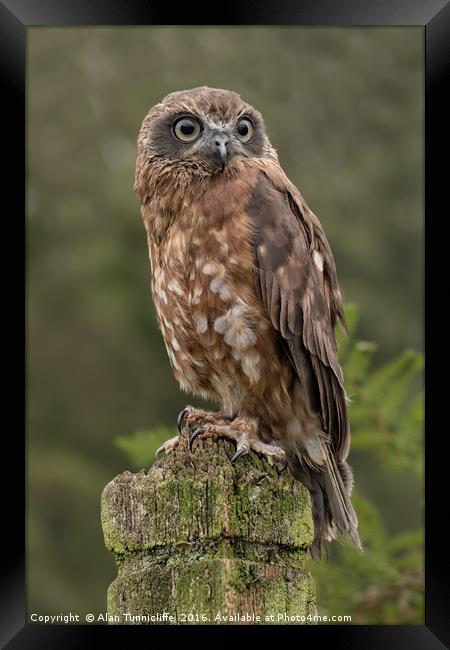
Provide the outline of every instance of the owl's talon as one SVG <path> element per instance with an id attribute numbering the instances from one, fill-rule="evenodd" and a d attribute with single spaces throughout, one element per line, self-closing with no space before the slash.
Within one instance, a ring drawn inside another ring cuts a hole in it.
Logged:
<path id="1" fill-rule="evenodd" d="M 157 449 L 154 456 L 155 460 L 159 460 L 158 459 L 162 453 L 163 453 L 165 449 L 165 445 L 163 444 Z"/>
<path id="2" fill-rule="evenodd" d="M 242 456 L 248 453 L 248 448 L 247 448 L 243 446 L 242 447 L 238 447 L 231 459 L 231 463 L 233 464 Z"/>
<path id="3" fill-rule="evenodd" d="M 203 432 L 203 427 L 198 427 L 193 433 L 190 438 L 189 443 L 189 448 L 191 452 L 192 450 L 193 443 L 198 436 Z"/>
<path id="4" fill-rule="evenodd" d="M 156 450 L 155 455 L 155 460 L 158 460 L 159 456 L 163 453 L 167 454 L 173 451 L 175 448 L 179 443 L 179 437 L 178 435 L 174 437 L 167 440 Z"/>
<path id="5" fill-rule="evenodd" d="M 180 433 L 181 434 L 185 418 L 188 412 L 188 408 L 184 408 L 179 414 L 177 420 L 177 426 Z"/>

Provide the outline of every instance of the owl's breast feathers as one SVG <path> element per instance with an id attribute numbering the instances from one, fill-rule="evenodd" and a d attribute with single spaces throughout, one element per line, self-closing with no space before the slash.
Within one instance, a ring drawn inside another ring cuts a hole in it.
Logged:
<path id="1" fill-rule="evenodd" d="M 349 434 L 342 372 L 338 362 L 334 326 L 337 320 L 344 322 L 341 298 L 332 254 L 318 219 L 308 208 L 300 194 L 275 161 L 260 160 L 253 163 L 243 162 L 240 173 L 217 176 L 181 195 L 154 197 L 143 206 L 143 218 L 148 232 L 152 270 L 152 291 L 160 325 L 175 375 L 183 388 L 218 400 L 232 415 L 242 407 L 269 421 L 273 437 L 282 437 L 293 416 L 292 402 L 294 389 L 301 397 L 303 410 L 320 417 L 320 426 L 342 459 L 348 454 Z"/>

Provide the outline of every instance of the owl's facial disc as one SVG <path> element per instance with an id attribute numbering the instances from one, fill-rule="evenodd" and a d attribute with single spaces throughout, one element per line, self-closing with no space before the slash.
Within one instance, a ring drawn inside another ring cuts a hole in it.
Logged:
<path id="1" fill-rule="evenodd" d="M 181 155 L 183 159 L 200 160 L 217 170 L 223 170 L 232 159 L 238 156 L 249 156 L 244 147 L 252 140 L 254 131 L 252 121 L 247 117 L 241 118 L 232 123 L 217 123 L 206 118 L 201 119 L 193 115 L 184 115 L 175 119 L 172 125 L 172 134 L 181 146 Z"/>

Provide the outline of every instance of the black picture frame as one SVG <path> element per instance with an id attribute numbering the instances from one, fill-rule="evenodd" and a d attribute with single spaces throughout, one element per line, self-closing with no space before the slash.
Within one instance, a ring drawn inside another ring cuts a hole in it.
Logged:
<path id="1" fill-rule="evenodd" d="M 114 647 L 121 647 L 139 634 L 149 632 L 167 635 L 195 633 L 199 635 L 206 630 L 200 626 L 190 627 L 140 628 L 97 626 L 48 626 L 33 624 L 25 621 L 25 526 L 24 522 L 26 446 L 25 442 L 21 376 L 16 373 L 23 344 L 18 314 L 23 312 L 19 289 L 25 288 L 26 249 L 23 258 L 17 251 L 20 237 L 25 241 L 24 223 L 26 182 L 26 125 L 25 94 L 27 29 L 32 26 L 134 25 L 202 24 L 197 17 L 205 16 L 210 24 L 268 25 L 423 26 L 425 42 L 425 134 L 426 332 L 427 336 L 426 393 L 427 398 L 426 421 L 426 617 L 424 626 L 305 626 L 294 630 L 300 643 L 317 643 L 329 638 L 333 648 L 407 648 L 411 650 L 432 650 L 449 646 L 449 590 L 447 544 L 445 530 L 448 508 L 448 455 L 441 450 L 448 435 L 445 392 L 447 383 L 440 371 L 446 367 L 445 296 L 439 287 L 439 279 L 446 281 L 445 268 L 448 236 L 442 236 L 448 216 L 448 109 L 450 54 L 450 3 L 439 0 L 399 0 L 372 2 L 368 0 L 310 0 L 296 2 L 253 2 L 235 9 L 227 5 L 215 23 L 210 6 L 203 9 L 199 3 L 169 7 L 144 0 L 100 0 L 96 3 L 85 0 L 0 0 L 0 68 L 3 110 L 1 155 L 3 203 L 9 205 L 3 214 L 3 251 L 10 253 L 3 275 L 5 292 L 3 296 L 7 343 L 11 367 L 4 371 L 9 396 L 3 413 L 11 416 L 7 427 L 4 423 L 2 476 L 4 481 L 1 503 L 5 534 L 3 570 L 0 597 L 0 641 L 9 648 L 72 648 L 89 646 L 96 637 L 106 635 Z M 238 627 L 240 641 L 256 633 L 255 627 Z M 220 627 L 220 635 L 224 641 L 237 631 L 235 627 Z M 263 632 L 279 636 L 293 629 L 275 627 Z M 18 400 L 17 407 L 11 407 L 14 395 Z"/>

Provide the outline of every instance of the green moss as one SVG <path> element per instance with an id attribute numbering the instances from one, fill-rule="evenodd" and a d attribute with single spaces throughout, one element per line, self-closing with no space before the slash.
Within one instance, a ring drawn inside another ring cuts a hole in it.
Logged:
<path id="1" fill-rule="evenodd" d="M 316 610 L 311 579 L 305 568 L 305 550 L 312 540 L 313 529 L 308 491 L 284 472 L 281 476 L 263 460 L 251 454 L 234 466 L 228 460 L 234 449 L 230 443 L 201 440 L 192 455 L 183 443 L 172 454 L 153 465 L 149 471 L 132 474 L 127 472 L 117 477 L 106 486 L 102 495 L 102 522 L 106 546 L 117 555 L 119 574 L 108 591 L 108 612 L 112 615 L 128 613 L 150 616 L 166 610 L 182 623 L 214 623 L 218 612 L 225 615 L 252 610 L 262 616 L 292 611 L 305 614 Z M 181 620 L 189 615 L 192 620 Z"/>
<path id="2" fill-rule="evenodd" d="M 122 574 L 111 585 L 108 594 L 108 614 L 120 616 L 126 612 L 136 615 L 152 616 L 164 611 L 171 613 L 178 622 L 213 623 L 218 612 L 224 615 L 253 611 L 262 617 L 288 614 L 307 615 L 315 612 L 315 601 L 311 598 L 312 586 L 310 575 L 301 570 L 281 571 L 277 574 L 260 563 L 236 559 L 230 560 L 217 557 L 203 557 L 175 554 L 168 558 L 150 558 L 139 567 Z M 193 622 L 186 619 L 189 614 L 194 615 Z"/>
<path id="3" fill-rule="evenodd" d="M 191 541 L 197 539 L 219 539 L 225 536 L 259 542 L 304 548 L 312 542 L 313 526 L 310 509 L 309 492 L 285 473 L 280 476 L 264 461 L 252 454 L 241 460 L 238 466 L 231 466 L 228 456 L 233 450 L 229 443 L 206 440 L 200 443 L 192 456 L 181 447 L 151 468 L 148 473 L 131 474 L 127 472 L 117 477 L 105 487 L 102 497 L 102 523 L 107 547 L 117 553 L 175 543 L 180 540 Z"/>

